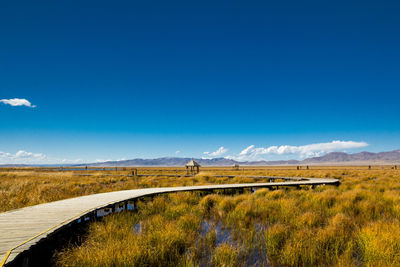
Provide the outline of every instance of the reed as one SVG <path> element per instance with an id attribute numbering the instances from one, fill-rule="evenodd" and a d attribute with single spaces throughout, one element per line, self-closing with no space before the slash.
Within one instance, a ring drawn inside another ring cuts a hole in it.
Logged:
<path id="1" fill-rule="evenodd" d="M 91 225 L 87 237 L 81 246 L 68 246 L 54 257 L 59 266 L 187 266 L 209 265 L 222 266 L 269 265 L 276 266 L 400 266 L 400 171 L 388 168 L 344 167 L 313 167 L 309 170 L 298 170 L 288 168 L 248 168 L 242 172 L 246 175 L 329 177 L 340 178 L 342 182 L 339 187 L 321 186 L 314 189 L 285 189 L 275 190 L 261 189 L 253 193 L 236 194 L 222 191 L 217 194 L 203 193 L 177 193 L 145 199 L 139 202 L 138 213 L 125 212 L 113 215 Z M 211 175 L 231 175 L 239 172 L 219 168 L 210 168 L 196 177 L 150 177 L 130 178 L 117 175 L 106 176 L 104 172 L 93 172 L 94 176 L 78 177 L 72 172 L 62 173 L 55 172 L 10 170 L 0 172 L 0 209 L 4 210 L 74 196 L 107 191 L 155 186 L 170 186 L 219 183 L 262 182 L 261 179 L 240 177 L 230 178 L 218 178 Z M 178 173 L 185 171 L 166 168 L 158 172 Z M 150 173 L 155 169 L 145 168 L 141 172 Z"/>

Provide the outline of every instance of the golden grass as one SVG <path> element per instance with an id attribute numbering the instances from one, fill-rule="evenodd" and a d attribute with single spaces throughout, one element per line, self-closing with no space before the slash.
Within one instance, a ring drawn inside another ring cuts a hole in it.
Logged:
<path id="1" fill-rule="evenodd" d="M 357 242 L 359 246 L 361 260 L 368 266 L 400 266 L 400 229 L 398 219 L 392 222 L 386 221 L 376 221 L 362 227 L 359 231 L 357 238 Z"/>
<path id="2" fill-rule="evenodd" d="M 79 195 L 131 188 L 219 183 L 261 182 L 256 178 L 216 178 L 211 175 L 231 174 L 341 178 L 342 183 L 339 187 L 321 186 L 314 189 L 283 189 L 272 191 L 261 189 L 252 194 L 231 195 L 213 194 L 204 196 L 199 193 L 179 193 L 156 197 L 149 202 L 139 202 L 139 212 L 113 215 L 91 225 L 87 239 L 81 246 L 70 246 L 56 256 L 58 264 L 64 266 L 194 266 L 202 265 L 237 266 L 253 264 L 279 266 L 400 266 L 400 170 L 378 167 L 369 170 L 365 167 L 313 167 L 309 170 L 298 170 L 287 168 L 248 168 L 244 171 L 233 171 L 226 168 L 209 168 L 196 177 L 147 177 L 135 178 L 120 176 L 125 171 L 113 172 L 111 176 L 104 176 L 105 172 L 90 171 L 94 176 L 74 176 L 72 171 L 66 173 L 14 170 L 0 173 L 0 208 L 4 210 Z M 161 169 L 143 168 L 138 173 L 184 173 L 184 169 L 165 168 Z M 140 222 L 141 228 L 138 233 L 133 227 Z M 228 233 L 227 238 L 221 240 L 221 234 Z"/>
<path id="3" fill-rule="evenodd" d="M 90 229 L 90 234 L 86 242 L 80 247 L 75 247 L 60 253 L 58 264 L 65 266 L 172 266 L 183 261 L 182 256 L 187 248 L 190 248 L 195 242 L 196 233 L 200 224 L 200 216 L 195 216 L 192 214 L 201 214 L 200 207 L 189 204 L 195 199 L 197 203 L 199 198 L 190 193 L 174 194 L 171 198 L 159 197 L 149 203 L 139 203 L 139 207 L 143 207 L 139 213 L 125 213 L 123 216 L 119 215 L 113 215 L 106 218 L 103 222 L 93 223 Z M 140 222 L 140 231 L 136 232 L 133 227 Z"/>
<path id="4" fill-rule="evenodd" d="M 60 171 L 37 168 L 31 169 L 12 169 L 0 168 L 0 212 L 52 201 L 85 195 L 106 192 L 129 189 L 155 187 L 201 185 L 217 183 L 218 184 L 234 182 L 244 182 L 244 178 L 225 179 L 226 177 L 219 178 L 211 177 L 201 174 L 195 177 L 169 177 L 165 176 L 131 177 L 126 176 L 131 173 L 128 167 L 126 170 L 110 171 L 83 170 L 77 171 Z M 139 168 L 139 174 L 174 174 L 185 175 L 185 170 L 182 168 Z M 249 182 L 258 182 L 264 180 L 251 178 Z"/>

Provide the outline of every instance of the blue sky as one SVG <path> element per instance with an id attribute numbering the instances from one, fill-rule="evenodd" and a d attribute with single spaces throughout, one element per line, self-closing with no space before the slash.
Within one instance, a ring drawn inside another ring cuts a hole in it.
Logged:
<path id="1" fill-rule="evenodd" d="M 0 100 L 0 163 L 27 162 L 69 162 L 172 156 L 206 157 L 225 156 L 239 158 L 240 152 L 254 144 L 253 152 L 240 158 L 289 159 L 322 154 L 331 151 L 378 151 L 400 149 L 400 86 L 400 16 L 400 3 L 396 1 L 123 1 L 6 1 L 0 1 Z M 9 99 L 27 99 L 35 107 L 10 105 Z M 308 145 L 326 143 L 312 150 Z M 275 150 L 271 146 L 291 146 Z"/>

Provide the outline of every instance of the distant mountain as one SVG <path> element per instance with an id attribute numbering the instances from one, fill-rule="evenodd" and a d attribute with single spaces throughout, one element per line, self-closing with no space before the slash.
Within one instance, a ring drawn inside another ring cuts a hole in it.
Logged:
<path id="1" fill-rule="evenodd" d="M 133 166 L 184 166 L 187 162 L 191 160 L 191 158 L 167 157 L 151 159 L 140 159 L 140 158 L 128 160 L 118 161 L 110 161 L 98 163 L 86 164 L 80 164 L 80 166 L 101 167 L 124 166 L 128 166 L 126 167 Z M 214 158 L 212 159 L 195 159 L 200 165 L 207 166 L 226 166 L 235 164 L 237 161 L 232 160 L 224 158 Z"/>
<path id="2" fill-rule="evenodd" d="M 394 150 L 394 151 L 374 153 L 370 152 L 363 152 L 350 154 L 342 152 L 332 152 L 320 157 L 314 157 L 305 159 L 300 161 L 296 160 L 260 161 L 244 161 L 242 162 L 224 158 L 202 159 L 195 159 L 201 166 L 231 166 L 235 164 L 251 166 L 266 166 L 289 165 L 353 165 L 382 164 L 400 164 L 400 150 Z M 62 166 L 69 167 L 73 166 L 108 167 L 159 166 L 183 166 L 192 158 L 168 157 L 161 157 L 163 158 L 149 159 L 143 159 L 139 158 L 135 159 L 119 161 L 112 161 L 74 165 L 58 165 L 54 164 L 48 165 L 38 165 L 8 164 L 0 165 L 0 167 L 10 167 L 45 166 L 49 167 Z"/>
<path id="3" fill-rule="evenodd" d="M 244 161 L 242 162 L 224 158 L 202 159 L 194 159 L 203 166 L 230 166 L 237 163 L 241 165 L 258 166 L 290 165 L 313 164 L 317 165 L 320 164 L 343 164 L 347 165 L 352 164 L 400 164 L 400 150 L 394 150 L 394 151 L 374 153 L 370 152 L 363 152 L 351 154 L 340 152 L 332 152 L 320 157 L 314 157 L 305 159 L 300 161 L 296 160 L 261 161 Z M 166 157 L 161 158 L 151 159 L 136 159 L 120 161 L 113 161 L 88 164 L 81 164 L 81 166 L 100 167 L 125 166 L 127 167 L 132 166 L 183 166 L 192 158 Z"/>
<path id="4" fill-rule="evenodd" d="M 315 157 L 306 159 L 301 162 L 303 163 L 309 163 L 313 164 L 318 163 L 343 163 L 347 162 L 352 163 L 384 163 L 388 164 L 395 163 L 400 163 L 400 150 L 394 150 L 394 151 L 374 153 L 370 152 L 363 152 L 351 154 L 346 153 L 342 152 L 332 152 L 320 157 Z"/>
<path id="5" fill-rule="evenodd" d="M 238 162 L 238 164 L 253 166 L 268 166 L 285 165 L 295 165 L 300 163 L 300 161 L 296 160 L 278 160 L 276 161 L 254 161 Z"/>
<path id="6" fill-rule="evenodd" d="M 31 165 L 21 164 L 0 164 L 0 167 L 15 168 L 25 167 L 29 167 Z"/>

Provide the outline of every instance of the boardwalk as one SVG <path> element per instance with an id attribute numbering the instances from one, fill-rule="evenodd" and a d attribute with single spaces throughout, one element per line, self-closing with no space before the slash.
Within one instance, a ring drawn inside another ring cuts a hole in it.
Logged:
<path id="1" fill-rule="evenodd" d="M 174 192 L 228 189 L 259 188 L 267 188 L 285 186 L 317 185 L 330 184 L 338 185 L 340 180 L 334 179 L 306 178 L 301 178 L 279 177 L 289 182 L 252 183 L 248 184 L 230 184 L 176 187 L 152 188 L 128 190 L 97 194 L 68 199 L 37 205 L 0 213 L 0 258 L 1 260 L 0 267 L 7 263 L 10 263 L 17 255 L 58 229 L 63 227 L 78 220 L 85 220 L 85 216 L 92 216 L 99 210 L 113 205 L 142 197 Z M 276 177 L 266 177 L 273 181 Z"/>

